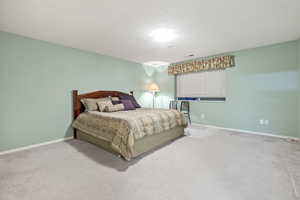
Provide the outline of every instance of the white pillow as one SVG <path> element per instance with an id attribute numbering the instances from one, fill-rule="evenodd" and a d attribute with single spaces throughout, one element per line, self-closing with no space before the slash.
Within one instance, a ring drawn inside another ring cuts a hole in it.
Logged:
<path id="1" fill-rule="evenodd" d="M 101 101 L 97 102 L 98 108 L 100 112 L 103 112 L 107 106 L 108 107 L 113 106 L 112 102 L 110 100 L 108 101 Z"/>
<path id="2" fill-rule="evenodd" d="M 107 98 L 89 98 L 81 99 L 81 101 L 85 108 L 85 111 L 94 111 L 98 110 L 98 107 L 97 102 L 104 101 L 109 101 L 111 102 L 110 98 L 106 97 Z"/>

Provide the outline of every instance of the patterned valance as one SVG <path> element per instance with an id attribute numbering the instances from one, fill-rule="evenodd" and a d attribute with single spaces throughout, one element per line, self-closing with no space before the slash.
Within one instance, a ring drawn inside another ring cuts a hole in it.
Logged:
<path id="1" fill-rule="evenodd" d="M 173 64 L 168 67 L 168 73 L 173 75 L 185 73 L 197 72 L 202 71 L 219 70 L 223 70 L 234 66 L 234 56 L 222 56 L 220 57 L 215 57 L 210 59 L 204 60 L 196 60 L 178 64 Z"/>

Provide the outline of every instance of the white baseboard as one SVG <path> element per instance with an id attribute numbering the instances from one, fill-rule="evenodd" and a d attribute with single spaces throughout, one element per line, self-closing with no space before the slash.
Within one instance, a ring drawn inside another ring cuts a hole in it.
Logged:
<path id="1" fill-rule="evenodd" d="M 296 141 L 300 141 L 300 139 L 296 137 L 289 136 L 277 135 L 269 133 L 267 133 L 252 131 L 239 129 L 229 128 L 222 127 L 210 125 L 208 125 L 197 123 L 193 123 L 190 125 L 197 126 L 198 126 L 210 128 L 214 128 L 224 130 L 232 131 L 241 133 L 252 134 L 264 136 L 275 137 L 279 138 L 292 140 Z"/>
<path id="2" fill-rule="evenodd" d="M 197 123 L 192 123 L 193 126 L 198 126 L 203 127 L 214 128 L 224 130 L 232 131 L 242 133 L 259 135 L 273 137 L 298 141 L 300 141 L 300 139 L 296 137 L 287 136 L 277 135 L 269 133 L 266 133 L 253 131 L 238 129 L 228 128 L 210 125 L 203 124 Z M 69 137 L 68 137 L 50 141 L 41 143 L 18 148 L 0 152 L 0 155 L 3 155 L 17 152 L 42 146 L 60 142 L 69 140 L 73 139 L 73 136 Z"/>
<path id="3" fill-rule="evenodd" d="M 37 144 L 35 144 L 23 147 L 18 148 L 5 151 L 0 152 L 0 155 L 10 154 L 13 153 L 26 150 L 42 146 L 51 144 L 60 142 L 69 140 L 73 139 L 73 136 L 69 137 L 67 137 L 55 140 L 50 141 Z"/>

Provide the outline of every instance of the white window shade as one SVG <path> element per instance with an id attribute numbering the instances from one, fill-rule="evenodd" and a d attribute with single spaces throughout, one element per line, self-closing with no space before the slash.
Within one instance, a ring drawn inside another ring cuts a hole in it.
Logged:
<path id="1" fill-rule="evenodd" d="M 176 78 L 177 97 L 195 97 L 202 98 L 200 97 L 215 98 L 225 98 L 225 81 L 226 83 L 225 76 L 225 72 L 224 70 L 222 71 L 215 71 L 203 72 L 184 74 L 177 75 Z"/>

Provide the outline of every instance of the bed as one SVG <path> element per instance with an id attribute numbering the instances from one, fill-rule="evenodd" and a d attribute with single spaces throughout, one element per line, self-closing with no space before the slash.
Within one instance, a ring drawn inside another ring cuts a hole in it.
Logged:
<path id="1" fill-rule="evenodd" d="M 184 129 L 187 125 L 186 121 L 182 113 L 178 112 L 178 110 L 139 108 L 134 110 L 111 112 L 85 111 L 81 100 L 86 98 L 91 99 L 110 97 L 119 97 L 125 95 L 133 95 L 133 91 L 129 94 L 117 91 L 98 91 L 82 94 L 79 95 L 77 90 L 73 90 L 73 106 L 74 120 L 72 125 L 74 129 L 74 138 L 77 139 L 83 140 L 96 145 L 108 151 L 121 156 L 125 159 L 129 160 L 149 151 L 153 150 L 166 144 L 184 135 Z"/>

